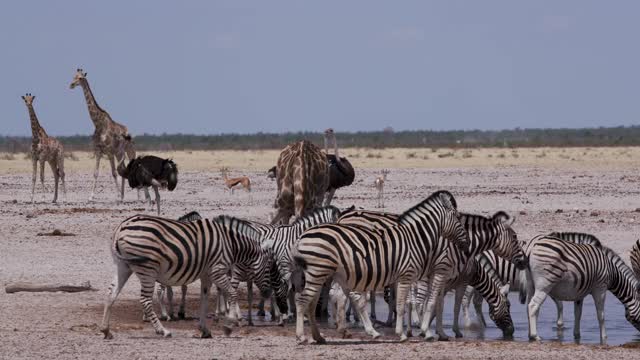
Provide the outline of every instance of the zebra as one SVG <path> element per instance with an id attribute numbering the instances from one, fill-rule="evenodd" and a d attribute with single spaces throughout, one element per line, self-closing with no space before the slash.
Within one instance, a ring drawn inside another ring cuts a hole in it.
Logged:
<path id="1" fill-rule="evenodd" d="M 312 227 L 317 225 L 336 222 L 341 212 L 336 206 L 326 206 L 328 207 L 317 208 L 300 217 L 292 223 L 288 225 L 277 225 L 265 224 L 257 222 L 251 222 L 254 228 L 259 232 L 262 239 L 268 239 L 273 240 L 273 245 L 270 250 L 272 256 L 271 285 L 274 290 L 272 302 L 272 307 L 275 299 L 277 323 L 282 326 L 289 307 L 287 303 L 289 297 L 291 266 L 291 258 L 290 254 L 294 244 L 303 232 Z"/>
<path id="2" fill-rule="evenodd" d="M 168 321 L 174 319 L 173 298 L 173 292 L 172 287 L 166 287 L 165 285 L 159 284 L 157 291 L 157 297 L 160 305 L 161 311 L 160 319 Z M 178 319 L 184 320 L 185 318 L 186 297 L 187 291 L 187 285 L 181 285 L 181 300 L 178 313 Z M 201 215 L 196 211 L 192 211 L 178 218 L 177 221 L 186 223 L 202 219 Z M 168 312 L 162 300 L 165 292 L 166 291 L 169 310 Z M 143 321 L 147 320 L 143 313 Z"/>
<path id="3" fill-rule="evenodd" d="M 487 251 L 481 255 L 496 271 L 504 287 L 502 291 L 505 293 L 511 291 L 520 293 L 520 301 L 523 305 L 526 300 L 526 290 L 524 278 L 524 272 L 516 267 L 512 262 L 497 255 L 491 251 Z M 594 246 L 601 247 L 602 245 L 599 239 L 591 234 L 576 232 L 551 232 L 548 236 L 559 238 L 563 240 L 579 244 L 588 244 Z M 473 301 L 477 316 L 482 327 L 486 326 L 482 312 L 482 298 L 473 293 L 473 289 L 467 288 L 467 301 L 463 306 L 466 310 L 464 314 L 466 322 L 470 322 L 468 315 L 468 309 L 469 301 Z M 563 306 L 562 302 L 551 296 L 556 306 L 557 312 L 557 316 L 556 325 L 558 330 L 564 329 L 563 310 Z M 575 302 L 574 306 L 582 306 L 582 300 Z M 524 241 L 520 245 L 525 246 Z"/>
<path id="4" fill-rule="evenodd" d="M 604 246 L 599 247 L 587 244 L 578 244 L 547 235 L 537 235 L 526 245 L 525 252 L 529 259 L 529 266 L 526 272 L 528 313 L 529 323 L 529 339 L 541 341 L 537 333 L 537 320 L 540 307 L 548 295 L 562 301 L 576 301 L 575 314 L 574 337 L 579 338 L 582 307 L 582 301 L 589 293 L 593 296 L 600 328 L 600 340 L 603 345 L 607 339 L 604 321 L 604 305 L 607 289 L 624 304 L 626 319 L 640 331 L 640 305 L 639 282 L 625 263 L 614 251 Z"/>
<path id="5" fill-rule="evenodd" d="M 488 249 L 492 249 L 511 259 L 523 269 L 526 265 L 526 260 L 517 239 L 517 235 L 512 228 L 515 218 L 500 210 L 491 217 L 462 213 L 460 215 L 460 220 L 466 230 L 471 243 L 469 251 L 463 252 L 451 245 L 449 252 L 454 259 L 452 275 L 447 284 L 446 290 L 456 289 L 453 329 L 457 337 L 462 337 L 458 324 L 458 314 L 467 283 L 480 281 L 482 269 L 474 264 L 474 256 Z M 388 226 L 398 219 L 398 215 L 393 214 L 362 211 L 354 211 L 342 215 L 338 222 L 364 225 L 368 223 L 377 228 Z M 513 324 L 509 315 L 505 315 L 505 306 L 497 306 L 497 304 L 506 304 L 506 299 L 495 300 L 495 297 L 492 301 L 495 318 L 506 337 L 513 335 Z M 448 340 L 447 336 L 442 329 L 442 317 L 441 310 L 445 290 L 438 296 L 438 314 L 437 331 L 440 340 Z M 428 283 L 420 280 L 417 290 L 417 303 L 420 310 L 428 293 Z M 500 294 L 492 292 L 485 292 L 487 296 L 500 296 Z"/>
<path id="6" fill-rule="evenodd" d="M 640 240 L 639 241 L 638 239 L 632 248 L 630 254 L 630 261 L 632 269 L 637 278 L 640 279 Z"/>
<path id="7" fill-rule="evenodd" d="M 400 215 L 398 225 L 380 230 L 355 225 L 337 224 L 327 224 L 314 227 L 303 233 L 292 252 L 295 268 L 291 276 L 291 282 L 296 293 L 296 336 L 299 343 L 307 343 L 304 333 L 304 315 L 307 314 L 313 338 L 318 343 L 326 342 L 317 329 L 314 309 L 318 299 L 318 290 L 332 275 L 355 305 L 367 333 L 375 338 L 380 335 L 373 328 L 364 308 L 364 296 L 357 300 L 349 294 L 352 290 L 361 293 L 397 283 L 398 300 L 396 306 L 398 315 L 395 330 L 401 341 L 408 339 L 403 328 L 404 301 L 413 282 L 425 278 L 435 272 L 441 277 L 449 270 L 441 236 L 453 239 L 463 250 L 469 246 L 468 235 L 460 222 L 455 199 L 448 191 L 439 191 Z M 430 317 L 435 300 L 426 305 Z M 426 322 L 421 323 L 426 331 Z"/>
<path id="8" fill-rule="evenodd" d="M 201 288 L 199 328 L 201 338 L 211 338 L 211 333 L 206 326 L 207 298 L 212 282 L 223 290 L 232 305 L 224 326 L 224 331 L 227 336 L 231 333 L 233 325 L 237 324 L 236 310 L 237 295 L 235 289 L 231 286 L 230 271 L 234 266 L 249 264 L 258 261 L 265 256 L 272 242 L 267 242 L 263 248 L 259 246 L 260 235 L 248 222 L 227 216 L 220 216 L 212 220 L 206 219 L 186 223 L 154 216 L 136 215 L 125 220 L 117 227 L 113 237 L 111 252 L 117 269 L 106 300 L 101 328 L 106 340 L 113 338 L 109 328 L 111 308 L 121 290 L 130 276 L 135 273 L 141 282 L 141 294 L 140 301 L 146 315 L 150 320 L 156 333 L 168 338 L 172 333 L 164 328 L 153 310 L 152 301 L 155 282 L 168 286 L 185 285 L 200 279 Z M 255 274 L 257 284 L 269 284 L 264 279 L 270 275 L 263 272 Z M 263 297 L 270 296 L 270 287 L 260 288 Z"/>

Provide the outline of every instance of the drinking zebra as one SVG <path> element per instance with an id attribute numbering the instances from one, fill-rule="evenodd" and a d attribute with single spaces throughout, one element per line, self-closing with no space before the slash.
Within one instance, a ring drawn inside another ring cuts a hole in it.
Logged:
<path id="1" fill-rule="evenodd" d="M 185 285 L 200 279 L 201 283 L 200 316 L 199 323 L 200 337 L 204 338 L 211 337 L 210 330 L 206 327 L 207 297 L 212 282 L 221 289 L 232 305 L 224 326 L 225 333 L 229 334 L 238 320 L 235 313 L 237 298 L 236 290 L 231 286 L 230 270 L 235 266 L 253 264 L 266 256 L 269 241 L 264 249 L 259 246 L 260 235 L 248 222 L 226 216 L 220 216 L 212 220 L 206 219 L 185 223 L 173 220 L 150 216 L 136 215 L 125 220 L 117 228 L 114 235 L 111 250 L 117 270 L 108 292 L 101 329 L 107 339 L 112 338 L 109 326 L 112 305 L 131 274 L 135 273 L 141 282 L 141 295 L 140 300 L 147 318 L 151 321 L 156 333 L 167 337 L 172 334 L 163 327 L 153 309 L 152 298 L 155 282 L 170 286 Z M 264 272 L 255 274 L 257 284 L 269 283 L 261 279 L 270 275 Z M 270 287 L 260 289 L 264 298 L 270 295 Z"/>
<path id="2" fill-rule="evenodd" d="M 635 327 L 640 330 L 640 294 L 638 293 L 639 283 L 630 269 L 616 253 L 604 246 L 599 247 L 587 244 L 578 244 L 547 235 L 540 235 L 533 238 L 526 246 L 525 252 L 529 258 L 529 267 L 526 273 L 529 322 L 529 336 L 531 340 L 540 340 L 537 331 L 537 320 L 540 307 L 548 295 L 562 301 L 582 301 L 589 293 L 593 296 L 600 328 L 600 343 L 605 343 L 607 338 L 604 321 L 604 305 L 607 289 L 624 304 L 626 319 Z M 582 306 L 576 306 L 574 332 L 574 337 L 579 338 L 579 332 Z"/>
<path id="3" fill-rule="evenodd" d="M 438 297 L 437 307 L 439 316 L 437 324 L 437 332 L 441 341 L 449 339 L 442 329 L 442 305 L 446 291 L 456 289 L 454 312 L 454 320 L 453 329 L 457 338 L 462 336 L 458 324 L 458 314 L 466 286 L 470 282 L 478 285 L 482 285 L 486 296 L 492 296 L 492 316 L 507 337 L 513 335 L 513 324 L 509 316 L 507 301 L 499 291 L 490 291 L 489 287 L 493 290 L 482 277 L 483 268 L 475 264 L 474 256 L 488 249 L 492 249 L 511 259 L 523 269 L 526 265 L 526 261 L 515 232 L 511 227 L 516 219 L 501 211 L 490 217 L 460 213 L 460 220 L 467 231 L 470 242 L 469 252 L 460 251 L 457 247 L 450 245 L 449 253 L 453 258 L 452 266 L 445 290 L 440 294 L 433 294 Z M 365 211 L 351 211 L 342 215 L 337 223 L 366 224 L 378 228 L 391 225 L 398 219 L 398 215 Z M 418 314 L 422 311 L 422 306 L 429 294 L 429 282 L 419 281 L 417 289 Z M 484 280 L 482 284 L 478 283 Z"/>
<path id="4" fill-rule="evenodd" d="M 446 254 L 441 236 L 452 239 L 463 249 L 468 248 L 469 242 L 467 234 L 460 222 L 455 199 L 448 191 L 438 191 L 399 216 L 399 225 L 380 230 L 355 225 L 337 224 L 327 224 L 314 227 L 303 233 L 292 254 L 296 266 L 290 277 L 294 290 L 299 293 L 296 299 L 296 337 L 301 344 L 307 341 L 304 335 L 304 315 L 307 315 L 314 339 L 319 343 L 325 342 L 317 327 L 314 309 L 317 302 L 320 288 L 332 275 L 347 295 L 352 291 L 363 292 L 382 288 L 391 284 L 397 284 L 398 300 L 396 306 L 397 312 L 396 333 L 403 340 L 407 340 L 403 327 L 404 301 L 413 282 L 424 279 L 435 273 L 438 278 L 443 278 L 451 266 L 442 264 L 446 262 Z M 375 337 L 379 335 L 373 328 L 367 316 L 361 316 L 366 333 Z M 364 301 L 357 301 L 352 297 L 359 314 L 366 314 Z M 426 305 L 430 317 L 435 301 Z M 435 282 L 434 290 L 439 291 L 440 283 Z"/>

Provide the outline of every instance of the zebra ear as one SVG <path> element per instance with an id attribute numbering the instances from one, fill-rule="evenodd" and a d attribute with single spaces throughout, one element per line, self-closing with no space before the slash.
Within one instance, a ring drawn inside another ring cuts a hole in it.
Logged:
<path id="1" fill-rule="evenodd" d="M 446 191 L 443 191 L 439 193 L 439 197 L 442 202 L 444 206 L 447 210 L 457 210 L 457 205 L 455 199 L 452 194 Z"/>
<path id="2" fill-rule="evenodd" d="M 502 222 L 504 226 L 510 227 L 512 226 L 516 219 L 514 216 L 510 216 L 510 215 L 503 211 L 499 211 L 493 215 L 493 219 Z"/>

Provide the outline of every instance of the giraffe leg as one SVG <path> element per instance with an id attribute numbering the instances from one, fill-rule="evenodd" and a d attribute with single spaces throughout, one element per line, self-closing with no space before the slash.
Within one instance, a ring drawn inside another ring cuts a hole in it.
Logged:
<path id="1" fill-rule="evenodd" d="M 63 201 L 66 202 L 67 200 L 67 196 L 65 179 L 64 162 L 64 157 L 62 154 L 59 158 L 57 170 L 58 170 L 59 178 L 60 178 L 63 192 Z"/>
<path id="2" fill-rule="evenodd" d="M 54 196 L 53 203 L 57 203 L 59 180 L 60 180 L 58 170 L 58 166 L 56 160 L 49 162 L 50 167 L 54 176 L 54 182 L 55 186 L 54 191 Z"/>
<path id="3" fill-rule="evenodd" d="M 44 197 L 46 193 L 46 190 L 44 182 L 44 175 L 45 161 L 41 160 L 40 163 L 40 178 L 42 187 L 42 191 L 43 193 L 42 195 L 44 199 Z"/>
<path id="4" fill-rule="evenodd" d="M 113 155 L 110 155 L 109 158 L 110 165 L 112 174 L 112 176 L 114 179 L 116 191 L 117 202 L 122 202 L 123 200 L 123 196 L 118 196 L 120 195 L 120 191 L 117 178 L 118 176 L 115 165 L 115 159 Z"/>
<path id="5" fill-rule="evenodd" d="M 32 188 L 31 201 L 33 204 L 34 200 L 35 189 L 37 177 L 37 160 L 38 159 L 34 158 L 32 160 L 33 171 L 32 176 Z"/>
<path id="6" fill-rule="evenodd" d="M 96 163 L 94 173 L 94 181 L 93 188 L 91 194 L 89 198 L 89 201 L 93 201 L 94 198 L 97 185 L 97 181 L 99 174 L 99 169 L 101 156 L 102 155 L 98 152 L 95 153 Z"/>

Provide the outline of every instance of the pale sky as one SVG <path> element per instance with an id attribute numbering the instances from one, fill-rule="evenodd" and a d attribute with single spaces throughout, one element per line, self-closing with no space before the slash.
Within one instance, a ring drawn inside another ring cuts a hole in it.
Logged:
<path id="1" fill-rule="evenodd" d="M 28 116 L 20 96 L 29 91 L 36 96 L 35 109 L 45 129 L 53 135 L 91 134 L 93 130 L 81 89 L 68 89 L 77 66 L 85 69 L 99 104 L 133 133 L 175 133 L 214 134 L 322 130 L 329 126 L 339 131 L 369 131 L 391 126 L 397 130 L 428 129 L 497 129 L 521 127 L 589 127 L 639 124 L 640 115 L 640 46 L 640 1 L 487 1 L 296 1 L 28 1 L 3 1 L 0 7 L 0 135 L 30 135 Z"/>

